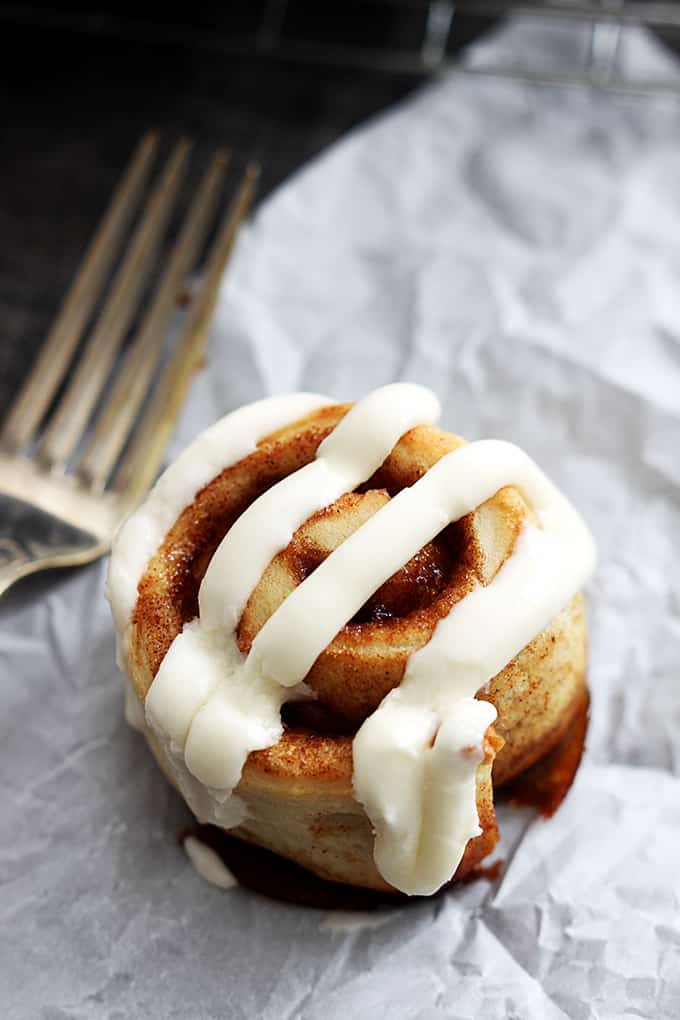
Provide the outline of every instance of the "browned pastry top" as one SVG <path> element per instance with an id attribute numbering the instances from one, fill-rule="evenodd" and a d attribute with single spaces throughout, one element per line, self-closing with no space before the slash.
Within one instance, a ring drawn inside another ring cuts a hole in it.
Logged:
<path id="1" fill-rule="evenodd" d="M 316 704 L 288 708 L 287 720 L 325 732 L 343 730 L 350 734 L 377 706 L 388 691 L 400 683 L 408 657 L 428 642 L 436 625 L 475 584 L 488 582 L 511 552 L 528 510 L 514 489 L 505 488 L 474 513 L 449 526 L 382 585 L 320 655 L 305 680 L 318 696 Z M 263 491 L 312 460 L 319 445 L 345 415 L 350 405 L 327 406 L 263 439 L 253 453 L 214 478 L 179 516 L 142 578 L 133 623 L 134 643 L 148 665 L 149 684 L 181 626 L 198 614 L 198 588 L 213 552 L 236 519 Z M 248 601 L 237 629 L 240 650 L 247 653 L 257 633 L 283 601 L 334 549 L 400 490 L 415 483 L 435 462 L 464 441 L 432 426 L 419 426 L 404 435 L 375 475 L 355 492 L 347 494 L 308 519 L 294 534 L 289 545 L 272 560 Z"/>
<path id="2" fill-rule="evenodd" d="M 305 679 L 315 698 L 283 704 L 284 733 L 275 745 L 249 754 L 235 793 L 247 807 L 247 818 L 233 831 L 240 839 L 269 848 L 313 870 L 318 876 L 382 891 L 389 889 L 374 863 L 371 824 L 353 793 L 353 736 L 390 690 L 401 683 L 409 657 L 427 644 L 438 624 L 475 585 L 488 584 L 512 552 L 523 525 L 534 516 L 514 488 L 505 487 L 470 514 L 447 527 L 382 584 L 318 656 Z M 131 629 L 130 670 L 137 697 L 142 704 L 165 655 L 184 624 L 198 615 L 198 589 L 215 550 L 238 517 L 267 489 L 313 460 L 318 448 L 350 409 L 348 404 L 324 407 L 262 439 L 251 454 L 214 477 L 178 516 L 141 578 Z M 586 634 L 581 595 L 577 595 L 477 696 L 493 703 L 499 715 L 484 737 L 484 759 L 477 770 L 476 803 L 481 834 L 469 840 L 455 877 L 469 876 L 497 842 L 492 783 L 505 784 L 544 757 L 563 737 L 584 703 Z M 294 532 L 288 545 L 271 560 L 244 607 L 235 635 L 241 651 L 247 654 L 257 634 L 286 598 L 345 540 L 400 491 L 418 481 L 441 457 L 462 445 L 463 439 L 423 424 L 407 431 L 371 479 L 311 516 Z M 162 768 L 175 781 L 168 754 L 149 729 L 146 735 Z M 497 621 L 489 620 L 490 639 Z"/>

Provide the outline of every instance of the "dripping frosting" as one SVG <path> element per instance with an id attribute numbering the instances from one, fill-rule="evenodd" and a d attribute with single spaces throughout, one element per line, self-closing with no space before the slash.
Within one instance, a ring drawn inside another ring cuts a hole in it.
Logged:
<path id="1" fill-rule="evenodd" d="M 385 880 L 406 893 L 427 894 L 442 886 L 454 873 L 469 839 L 480 833 L 476 804 L 476 773 L 483 756 L 484 734 L 496 716 L 493 706 L 473 696 L 564 607 L 586 578 L 594 561 L 592 538 L 576 512 L 527 455 L 512 444 L 490 440 L 472 443 L 444 456 L 413 485 L 397 494 L 326 558 L 285 600 L 258 633 L 247 656 L 236 645 L 236 628 L 246 602 L 271 559 L 288 545 L 295 530 L 310 516 L 369 479 L 409 428 L 437 420 L 439 406 L 431 392 L 411 384 L 395 384 L 376 391 L 354 406 L 319 447 L 314 460 L 267 490 L 235 522 L 212 557 L 199 591 L 199 614 L 173 641 L 146 696 L 146 721 L 174 764 L 179 787 L 198 817 L 206 816 L 206 800 L 218 805 L 221 825 L 237 825 L 244 815 L 234 791 L 249 752 L 275 744 L 282 734 L 281 706 L 299 695 L 304 678 L 320 653 L 382 584 L 446 526 L 468 514 L 506 485 L 515 485 L 532 509 L 537 524 L 525 524 L 512 554 L 489 585 L 473 588 L 438 625 L 428 644 L 409 658 L 402 682 L 361 726 L 354 740 L 354 789 L 375 830 L 375 861 Z M 330 401 L 307 394 L 254 404 L 217 423 L 224 446 L 219 467 L 211 460 L 212 474 L 245 456 L 267 433 Z M 116 541 L 113 558 L 125 566 L 110 571 L 109 590 L 117 622 L 124 617 L 123 635 L 129 630 L 135 588 L 149 559 L 175 517 L 160 516 L 147 506 L 144 551 L 137 547 L 136 513 Z M 177 513 L 194 497 L 178 465 L 200 455 L 200 448 L 188 460 L 187 451 L 157 484 Z"/>

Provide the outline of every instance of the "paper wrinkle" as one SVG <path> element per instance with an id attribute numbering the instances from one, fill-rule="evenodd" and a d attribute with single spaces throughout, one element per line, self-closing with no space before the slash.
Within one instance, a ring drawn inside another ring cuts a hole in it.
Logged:
<path id="1" fill-rule="evenodd" d="M 445 426 L 472 438 L 496 436 L 523 446 L 578 507 L 597 536 L 600 567 L 589 589 L 592 707 L 587 759 L 565 804 L 551 821 L 501 805 L 503 876 L 398 909 L 378 928 L 341 932 L 323 912 L 277 904 L 237 888 L 224 897 L 195 882 L 176 836 L 191 820 L 156 768 L 140 736 L 126 728 L 110 618 L 102 593 L 105 564 L 28 580 L 0 601 L 0 631 L 3 822 L 0 837 L 3 1015 L 19 1020 L 144 1016 L 332 1019 L 350 1015 L 410 1018 L 619 1018 L 636 1015 L 676 1020 L 680 1012 L 680 457 L 680 102 L 564 90 L 451 74 L 331 148 L 268 200 L 243 235 L 219 304 L 208 368 L 196 377 L 168 454 L 172 457 L 199 431 L 233 408 L 271 393 L 306 388 L 350 400 L 394 379 L 430 385 L 443 402 Z M 544 61 L 546 68 L 568 67 L 588 41 L 576 26 L 514 22 L 473 49 L 470 60 Z M 649 36 L 627 30 L 618 56 L 630 73 L 678 78 L 678 65 Z"/>

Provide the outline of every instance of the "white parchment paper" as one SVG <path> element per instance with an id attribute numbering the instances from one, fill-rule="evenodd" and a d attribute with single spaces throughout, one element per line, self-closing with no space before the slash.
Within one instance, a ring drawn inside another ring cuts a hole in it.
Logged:
<path id="1" fill-rule="evenodd" d="M 110 617 L 102 596 L 103 565 L 26 582 L 0 602 L 2 814 L 0 828 L 0 1000 L 5 1020 L 160 1017 L 331 1020 L 335 1018 L 679 1018 L 680 1014 L 680 101 L 618 97 L 450 75 L 330 150 L 269 200 L 242 238 L 219 308 L 209 365 L 195 383 L 173 443 L 173 453 L 215 417 L 262 394 L 306 387 L 351 399 L 388 380 L 405 378 L 431 385 L 445 404 L 445 425 L 471 438 L 499 436 L 523 445 L 579 505 L 597 536 L 601 564 L 590 587 L 592 719 L 587 756 L 562 811 L 548 823 L 528 811 L 501 812 L 503 877 L 383 914 L 368 925 L 262 899 L 242 889 L 219 891 L 197 877 L 175 839 L 188 814 L 158 773 L 139 736 L 125 727 Z M 475 49 L 474 61 L 541 51 L 567 63 L 585 44 L 578 30 L 514 25 Z M 640 72 L 676 73 L 667 55 L 641 33 L 629 32 L 620 57 Z"/>

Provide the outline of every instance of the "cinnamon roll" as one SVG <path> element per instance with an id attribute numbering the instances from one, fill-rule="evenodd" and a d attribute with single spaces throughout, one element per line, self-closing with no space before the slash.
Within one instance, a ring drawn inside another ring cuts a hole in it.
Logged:
<path id="1" fill-rule="evenodd" d="M 120 664 L 129 676 L 129 709 L 164 772 L 199 819 L 300 863 L 323 878 L 372 889 L 427 895 L 454 878 L 468 877 L 498 841 L 493 790 L 525 772 L 558 744 L 586 702 L 586 626 L 580 590 L 594 563 L 593 539 L 577 513 L 528 456 L 511 444 L 491 439 L 470 443 L 435 426 L 440 407 L 432 393 L 414 384 L 395 384 L 375 391 L 353 406 L 308 394 L 271 398 L 235 411 L 201 435 L 162 476 L 143 505 L 125 522 L 113 546 L 107 589 L 118 634 Z"/>

